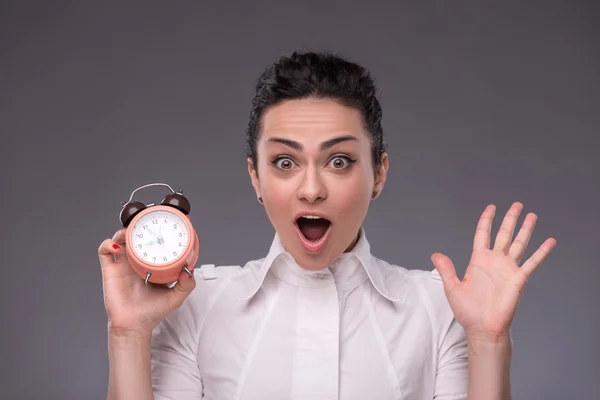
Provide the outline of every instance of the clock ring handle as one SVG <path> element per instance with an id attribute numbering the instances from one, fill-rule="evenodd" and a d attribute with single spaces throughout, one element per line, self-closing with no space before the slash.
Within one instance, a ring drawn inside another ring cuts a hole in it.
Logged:
<path id="1" fill-rule="evenodd" d="M 169 188 L 173 192 L 165 196 L 161 202 L 161 204 L 171 206 L 177 209 L 187 215 L 191 212 L 191 206 L 187 198 L 182 195 L 182 190 L 175 192 L 167 183 L 151 183 L 141 186 L 133 191 L 128 202 L 121 201 L 122 208 L 119 217 L 121 224 L 125 227 L 127 227 L 134 216 L 147 207 L 146 205 L 138 201 L 132 202 L 135 193 L 142 189 L 153 186 L 164 186 Z M 148 206 L 155 204 L 153 203 Z"/>
<path id="2" fill-rule="evenodd" d="M 123 205 L 127 204 L 131 202 L 135 193 L 140 190 L 148 187 L 157 186 L 163 186 L 168 187 L 171 191 L 173 193 L 181 194 L 183 190 L 180 190 L 176 192 L 173 190 L 171 186 L 165 183 L 151 183 L 142 186 L 136 189 L 132 192 L 130 196 L 129 201 L 126 202 L 122 201 L 121 204 Z"/>

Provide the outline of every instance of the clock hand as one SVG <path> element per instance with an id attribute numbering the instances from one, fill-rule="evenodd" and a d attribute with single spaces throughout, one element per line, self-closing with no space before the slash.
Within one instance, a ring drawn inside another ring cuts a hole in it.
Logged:
<path id="1" fill-rule="evenodd" d="M 157 240 L 158 244 L 164 244 L 164 239 L 161 234 L 162 226 L 163 225 L 159 225 L 159 236 L 158 234 Z"/>

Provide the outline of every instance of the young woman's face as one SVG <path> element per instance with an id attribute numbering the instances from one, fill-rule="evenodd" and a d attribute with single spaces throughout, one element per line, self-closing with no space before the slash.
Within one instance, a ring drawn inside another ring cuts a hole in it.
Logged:
<path id="1" fill-rule="evenodd" d="M 323 269 L 342 253 L 352 248 L 365 217 L 374 191 L 379 195 L 384 185 L 388 164 L 387 155 L 383 154 L 383 165 L 375 172 L 372 160 L 372 148 L 360 112 L 328 99 L 304 99 L 287 101 L 269 109 L 263 116 L 260 138 L 257 144 L 258 176 L 250 158 L 248 162 L 249 171 L 257 196 L 262 198 L 266 211 L 285 248 L 303 268 L 313 270 Z M 310 218 L 301 218 L 302 214 Z"/>

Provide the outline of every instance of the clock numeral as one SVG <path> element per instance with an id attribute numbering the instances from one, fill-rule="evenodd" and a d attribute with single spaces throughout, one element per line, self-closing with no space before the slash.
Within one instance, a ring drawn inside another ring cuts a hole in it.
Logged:
<path id="1" fill-rule="evenodd" d="M 145 223 L 143 226 L 142 224 L 143 229 L 147 230 L 145 229 L 147 229 L 147 225 Z"/>
<path id="2" fill-rule="evenodd" d="M 147 252 L 144 252 L 143 255 L 143 257 L 147 257 Z"/>
<path id="3" fill-rule="evenodd" d="M 135 235 L 139 238 L 143 238 L 143 234 L 139 233 L 141 234 L 137 234 Z"/>
<path id="4" fill-rule="evenodd" d="M 163 257 L 163 260 L 166 261 L 167 261 L 167 257 Z"/>
<path id="5" fill-rule="evenodd" d="M 152 223 L 156 225 L 157 223 L 158 225 L 158 222 L 155 218 L 154 220 L 153 218 Z"/>
<path id="6" fill-rule="evenodd" d="M 177 228 L 177 224 L 174 224 L 173 227 L 175 230 Z"/>
<path id="7" fill-rule="evenodd" d="M 180 246 L 181 248 L 182 244 L 180 241 L 178 245 L 179 246 Z"/>
<path id="8" fill-rule="evenodd" d="M 184 235 L 180 232 L 179 234 L 178 232 L 178 236 L 181 237 Z"/>
<path id="9" fill-rule="evenodd" d="M 138 247 L 139 248 L 141 249 L 142 248 L 142 244 L 139 244 Z"/>
<path id="10" fill-rule="evenodd" d="M 169 222 L 166 221 L 168 220 L 166 219 L 164 220 L 165 224 Z"/>
<path id="11" fill-rule="evenodd" d="M 173 254 L 175 256 L 177 256 L 177 252 L 174 251 Z"/>
<path id="12" fill-rule="evenodd" d="M 156 262 L 156 257 L 153 257 L 153 261 Z"/>

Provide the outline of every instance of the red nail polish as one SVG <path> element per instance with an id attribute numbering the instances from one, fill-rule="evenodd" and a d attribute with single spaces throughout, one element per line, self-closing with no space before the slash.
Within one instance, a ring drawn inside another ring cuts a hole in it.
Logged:
<path id="1" fill-rule="evenodd" d="M 120 249 L 120 246 L 116 244 L 113 244 L 113 248 L 116 249 Z"/>

